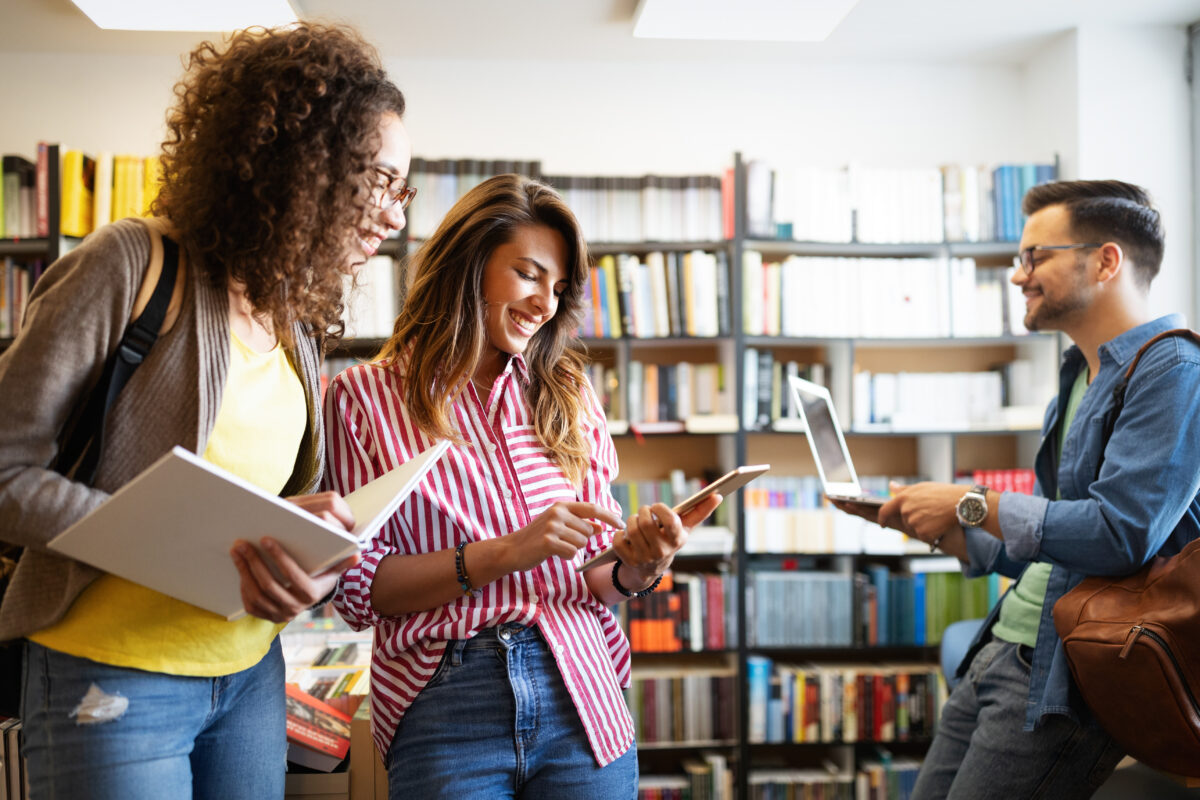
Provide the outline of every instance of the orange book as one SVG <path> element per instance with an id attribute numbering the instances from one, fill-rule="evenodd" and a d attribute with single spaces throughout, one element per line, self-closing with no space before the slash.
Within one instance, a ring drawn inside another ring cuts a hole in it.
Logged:
<path id="1" fill-rule="evenodd" d="M 587 332 L 597 337 L 605 337 L 605 305 L 602 301 L 602 294 L 599 277 L 600 267 L 593 267 L 589 270 L 591 285 L 591 296 L 593 307 L 593 331 Z"/>
<path id="2" fill-rule="evenodd" d="M 331 772 L 346 756 L 350 746 L 351 716 L 319 700 L 300 689 L 296 684 L 287 683 L 286 688 L 286 728 L 288 744 L 288 760 L 324 772 Z"/>

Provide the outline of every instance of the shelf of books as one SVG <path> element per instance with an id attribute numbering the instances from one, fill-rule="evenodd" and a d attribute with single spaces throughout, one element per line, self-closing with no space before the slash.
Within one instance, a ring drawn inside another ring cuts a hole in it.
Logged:
<path id="1" fill-rule="evenodd" d="M 486 176 L 513 169 L 555 184 L 581 219 L 594 258 L 578 337 L 591 358 L 590 377 L 608 416 L 623 471 L 614 493 L 627 512 L 646 502 L 673 500 L 740 463 L 771 463 L 773 471 L 727 501 L 713 524 L 700 527 L 657 593 L 620 609 L 636 655 L 629 702 L 635 718 L 642 764 L 641 797 L 756 798 L 807 786 L 857 797 L 894 797 L 910 784 L 934 729 L 944 690 L 935 649 L 948 623 L 984 615 L 1004 587 L 994 579 L 964 580 L 956 564 L 897 533 L 833 511 L 824 500 L 784 378 L 795 374 L 829 387 L 866 490 L 886 495 L 890 480 L 979 480 L 995 487 L 1031 491 L 1026 470 L 1046 400 L 1052 395 L 1060 340 L 1024 330 L 1021 297 L 1009 281 L 1021 225 L 1019 200 L 1027 187 L 1054 175 L 1054 165 L 949 166 L 925 170 L 861 168 L 783 170 L 739 157 L 721 176 L 566 177 L 543 174 L 540 162 L 414 159 L 411 180 L 424 198 L 410 216 L 410 233 L 417 242 L 429 235 L 450 205 Z"/>
<path id="2" fill-rule="evenodd" d="M 994 578 L 964 579 L 956 560 L 932 556 L 925 545 L 828 507 L 785 379 L 795 375 L 828 387 L 865 492 L 887 495 L 890 480 L 978 481 L 1018 491 L 1032 491 L 1028 472 L 1014 467 L 1030 463 L 1045 403 L 1053 393 L 1059 340 L 1024 330 L 1022 298 L 1009 281 L 1021 225 L 1019 199 L 1032 183 L 1054 176 L 1052 167 L 1029 165 L 902 170 L 861 168 L 784 170 L 735 157 L 735 232 L 730 258 L 738 267 L 731 285 L 738 418 L 737 461 L 772 464 L 772 472 L 744 489 L 734 564 L 742 590 L 739 614 L 740 746 L 735 754 L 735 797 L 789 796 L 818 791 L 841 797 L 900 797 L 911 786 L 946 692 L 936 652 L 944 628 L 956 620 L 983 617 L 1006 586 Z"/>
<path id="3" fill-rule="evenodd" d="M 281 632 L 286 672 L 288 759 L 286 797 L 352 800 L 380 800 L 386 797 L 387 776 L 370 734 L 368 692 L 372 640 L 370 631 L 353 632 L 336 614 L 330 604 L 302 614 Z"/>
<path id="4" fill-rule="evenodd" d="M 578 337 L 591 358 L 590 378 L 608 416 L 622 470 L 614 492 L 627 514 L 648 501 L 674 502 L 738 464 L 770 463 L 771 472 L 728 499 L 709 523 L 697 528 L 658 591 L 619 610 L 635 651 L 633 684 L 627 694 L 639 737 L 642 798 L 702 797 L 723 800 L 819 793 L 837 797 L 896 798 L 909 786 L 935 728 L 945 688 L 935 656 L 941 633 L 952 621 L 983 616 L 1005 586 L 992 579 L 965 580 L 954 561 L 932 556 L 924 545 L 828 507 L 785 378 L 799 376 L 828 387 L 865 490 L 886 495 L 890 480 L 980 481 L 1001 490 L 1031 491 L 1030 465 L 1045 403 L 1053 393 L 1060 338 L 1025 331 L 1019 294 L 1010 282 L 1021 224 L 1019 201 L 1026 188 L 1055 174 L 1054 165 L 949 166 L 924 170 L 851 167 L 783 169 L 738 156 L 721 176 L 547 176 L 538 161 L 413 158 L 409 180 L 421 193 L 409 212 L 408 238 L 389 241 L 361 270 L 348 303 L 346 336 L 324 365 L 327 376 L 378 353 L 404 300 L 406 264 L 456 200 L 489 175 L 515 170 L 555 185 L 579 217 L 594 253 Z M 10 336 L 32 280 L 59 253 L 64 233 L 83 234 L 67 176 L 87 173 L 89 162 L 46 148 L 46 190 L 34 162 L 32 192 L 25 189 L 29 167 L 5 159 L 5 238 L 0 238 L 0 337 Z M 311 630 L 288 627 L 290 683 L 361 727 L 370 639 L 354 641 L 310 618 Z M 356 792 L 353 746 L 349 755 L 304 756 L 349 775 L 330 796 L 369 796 L 387 783 L 364 760 Z M 108 158 L 92 161 L 92 225 L 106 217 L 94 209 Z M 45 194 L 47 231 L 36 200 Z"/>
<path id="5" fill-rule="evenodd" d="M 113 219 L 144 215 L 157 189 L 158 159 L 105 153 L 93 155 L 51 142 L 39 142 L 31 158 L 21 154 L 3 154 L 0 187 L 0 350 L 6 348 L 17 332 L 31 288 L 45 269 L 97 227 Z"/>

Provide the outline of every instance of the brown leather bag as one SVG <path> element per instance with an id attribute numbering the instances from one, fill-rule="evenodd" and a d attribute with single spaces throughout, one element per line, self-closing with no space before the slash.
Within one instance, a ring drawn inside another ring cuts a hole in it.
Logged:
<path id="1" fill-rule="evenodd" d="M 1055 626 L 1064 646 L 1074 681 L 1100 724 L 1129 754 L 1149 766 L 1190 777 L 1200 777 L 1200 540 L 1196 540 L 1172 557 L 1157 557 L 1139 571 L 1125 578 L 1088 577 L 1057 601 L 1053 610 Z M 1140 349 L 1114 393 L 1116 405 L 1106 424 L 1106 436 L 1111 433 L 1124 399 L 1124 390 L 1142 354 L 1152 344 L 1168 336 L 1186 336 L 1200 343 L 1200 335 L 1190 330 L 1172 330 L 1154 337 Z"/>

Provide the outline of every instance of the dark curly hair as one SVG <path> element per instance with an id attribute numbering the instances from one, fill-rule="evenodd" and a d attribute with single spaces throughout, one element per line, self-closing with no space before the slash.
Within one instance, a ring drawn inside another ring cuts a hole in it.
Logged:
<path id="1" fill-rule="evenodd" d="M 222 51 L 213 41 L 200 44 L 187 59 L 187 71 L 175 88 L 176 103 L 167 116 L 168 133 L 162 147 L 162 185 L 151 211 L 169 219 L 180 238 L 204 257 L 201 269 L 219 286 L 231 278 L 245 284 L 247 298 L 257 312 L 270 315 L 280 338 L 290 342 L 293 321 L 305 323 L 313 334 L 336 342 L 343 332 L 343 263 L 367 204 L 373 180 L 373 159 L 379 147 L 378 124 L 383 113 L 404 114 L 403 93 L 387 78 L 377 52 L 349 27 L 304 23 L 294 27 L 243 30 L 229 36 Z"/>

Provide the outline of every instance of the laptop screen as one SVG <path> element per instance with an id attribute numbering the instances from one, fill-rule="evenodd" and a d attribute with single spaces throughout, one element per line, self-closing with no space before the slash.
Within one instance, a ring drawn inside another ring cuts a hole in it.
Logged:
<path id="1" fill-rule="evenodd" d="M 824 397 L 812 393 L 793 383 L 802 405 L 810 436 L 820 461 L 820 466 L 827 483 L 849 483 L 855 481 L 845 453 L 827 401 Z"/>

